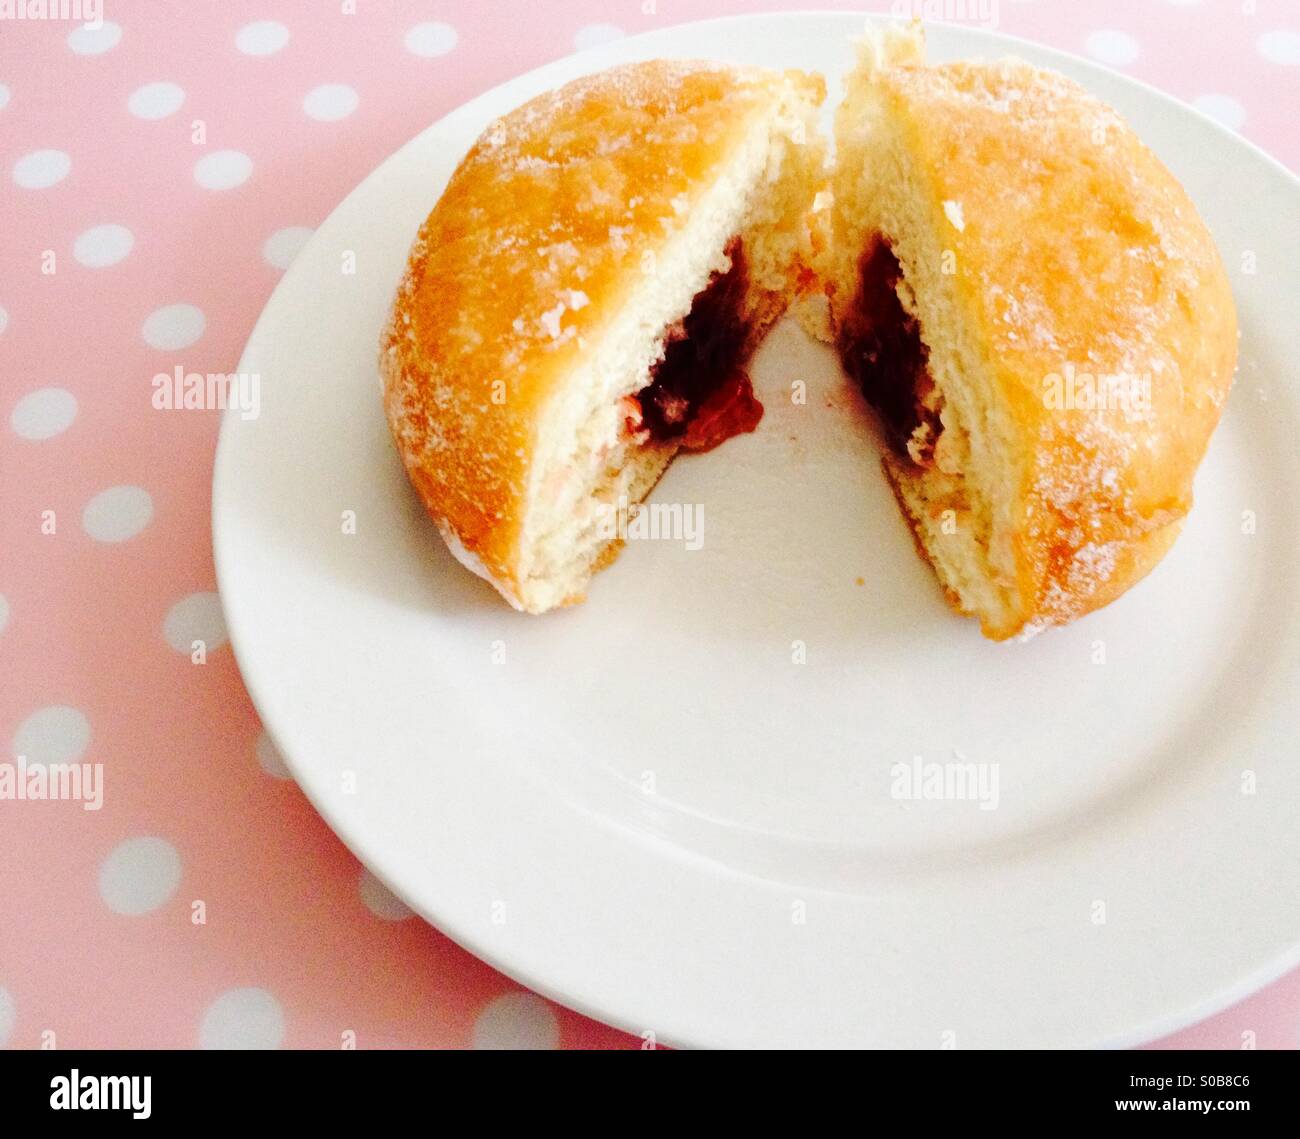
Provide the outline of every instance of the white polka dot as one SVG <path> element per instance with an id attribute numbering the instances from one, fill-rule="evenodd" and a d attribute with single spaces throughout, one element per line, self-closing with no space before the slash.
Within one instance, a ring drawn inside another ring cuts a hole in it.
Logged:
<path id="1" fill-rule="evenodd" d="M 262 252 L 265 260 L 274 267 L 286 270 L 315 231 L 308 227 L 295 226 L 279 229 L 269 237 L 264 244 Z"/>
<path id="2" fill-rule="evenodd" d="M 0 633 L 8 626 L 11 611 L 9 603 L 6 597 L 0 593 Z"/>
<path id="3" fill-rule="evenodd" d="M 1129 33 L 1113 30 L 1101 30 L 1091 33 L 1086 39 L 1086 49 L 1089 55 L 1111 66 L 1124 66 L 1135 61 L 1139 54 L 1139 44 Z"/>
<path id="4" fill-rule="evenodd" d="M 255 754 L 259 765 L 264 772 L 274 778 L 282 780 L 292 780 L 292 775 L 281 753 L 267 731 L 263 729 L 258 736 L 255 747 Z"/>
<path id="5" fill-rule="evenodd" d="M 303 109 L 310 118 L 320 121 L 337 121 L 347 117 L 354 112 L 359 103 L 359 96 L 353 88 L 343 84 L 325 84 L 315 88 L 303 98 Z"/>
<path id="6" fill-rule="evenodd" d="M 8 328 L 9 316 L 7 310 L 2 306 L 0 306 L 0 335 Z"/>
<path id="7" fill-rule="evenodd" d="M 172 648 L 187 655 L 193 651 L 193 641 L 202 641 L 206 650 L 210 651 L 225 644 L 228 637 L 220 600 L 216 592 L 206 591 L 191 594 L 173 604 L 166 615 L 163 627 L 164 637 Z"/>
<path id="8" fill-rule="evenodd" d="M 6 107 L 10 101 L 11 95 L 10 89 L 6 84 L 0 83 L 0 109 Z"/>
<path id="9" fill-rule="evenodd" d="M 82 265 L 91 268 L 101 268 L 113 265 L 125 258 L 134 246 L 134 237 L 130 230 L 120 224 L 104 224 L 89 228 L 77 237 L 73 250 L 74 258 Z"/>
<path id="10" fill-rule="evenodd" d="M 193 175 L 197 183 L 205 189 L 214 190 L 222 190 L 234 188 L 244 183 L 251 174 L 253 166 L 252 160 L 244 153 L 233 150 L 220 150 L 204 156 L 194 166 Z"/>
<path id="11" fill-rule="evenodd" d="M 120 485 L 108 489 L 94 496 L 84 507 L 82 520 L 83 528 L 93 538 L 99 541 L 113 543 L 124 541 L 140 533 L 151 521 L 153 510 L 152 499 L 148 492 L 136 486 Z"/>
<path id="12" fill-rule="evenodd" d="M 285 1030 L 283 1013 L 277 1000 L 265 989 L 249 987 L 229 990 L 213 1001 L 204 1014 L 199 1035 L 201 1048 L 208 1050 L 258 1049 L 263 1050 L 280 1048 Z"/>
<path id="13" fill-rule="evenodd" d="M 289 29 L 282 23 L 267 20 L 250 23 L 240 28 L 235 39 L 237 49 L 244 54 L 252 56 L 267 56 L 282 50 L 288 43 L 290 36 Z"/>
<path id="14" fill-rule="evenodd" d="M 435 57 L 444 55 L 453 50 L 458 42 L 458 34 L 455 28 L 443 22 L 426 22 L 414 26 L 408 30 L 404 38 L 404 45 L 409 52 L 421 57 Z"/>
<path id="15" fill-rule="evenodd" d="M 573 42 L 575 49 L 581 51 L 622 38 L 626 33 L 616 25 L 605 23 L 599 23 L 582 27 L 574 35 Z"/>
<path id="16" fill-rule="evenodd" d="M 127 916 L 138 916 L 157 909 L 168 901 L 177 889 L 181 875 L 181 859 L 175 848 L 165 840 L 155 837 L 137 837 L 118 843 L 101 864 L 99 874 L 99 893 L 112 912 Z"/>
<path id="17" fill-rule="evenodd" d="M 147 317 L 142 327 L 142 336 L 149 345 L 160 350 L 177 350 L 190 346 L 202 336 L 206 323 L 203 312 L 191 304 L 178 303 L 158 308 Z"/>
<path id="18" fill-rule="evenodd" d="M 472 1043 L 476 1050 L 545 1050 L 558 1048 L 559 1029 L 554 1013 L 546 1001 L 531 992 L 510 992 L 494 998 L 479 1013 L 473 1026 Z"/>
<path id="19" fill-rule="evenodd" d="M 14 406 L 10 419 L 12 429 L 22 438 L 34 441 L 41 441 L 60 434 L 70 426 L 76 415 L 78 405 L 75 396 L 65 389 L 48 387 L 28 393 Z"/>
<path id="20" fill-rule="evenodd" d="M 12 753 L 14 757 L 25 756 L 29 766 L 78 762 L 87 749 L 91 738 L 91 728 L 88 720 L 78 709 L 65 705 L 50 705 L 37 710 L 25 718 L 19 726 L 12 740 Z"/>
<path id="21" fill-rule="evenodd" d="M 7 989 L 0 985 L 0 1047 L 4 1047 L 10 1039 L 17 1017 L 15 1004 L 12 997 Z"/>
<path id="22" fill-rule="evenodd" d="M 1194 101 L 1194 106 L 1204 114 L 1230 129 L 1239 130 L 1246 120 L 1246 110 L 1238 100 L 1230 96 L 1219 94 L 1206 94 L 1197 97 Z"/>
<path id="23" fill-rule="evenodd" d="M 171 82 L 153 82 L 140 87 L 133 92 L 128 99 L 128 109 L 133 116 L 147 120 L 161 120 L 175 113 L 184 104 L 185 92 L 181 87 Z"/>
<path id="24" fill-rule="evenodd" d="M 368 870 L 363 869 L 358 884 L 359 895 L 364 905 L 379 918 L 389 921 L 400 921 L 412 917 L 414 912 Z"/>
<path id="25" fill-rule="evenodd" d="M 44 189 L 61 182 L 69 173 L 71 166 L 70 156 L 65 152 L 53 149 L 46 149 L 29 153 L 18 159 L 12 170 L 13 181 L 19 186 L 26 189 Z"/>
<path id="26" fill-rule="evenodd" d="M 84 24 L 70 32 L 67 37 L 68 46 L 75 53 L 81 55 L 99 55 L 109 51 L 118 44 L 122 36 L 121 26 L 109 21 L 102 21 L 98 27 Z"/>
<path id="27" fill-rule="evenodd" d="M 1282 65 L 1291 66 L 1300 65 L 1300 35 L 1293 31 L 1280 29 L 1266 32 L 1259 37 L 1256 45 L 1259 53 L 1266 61 Z"/>

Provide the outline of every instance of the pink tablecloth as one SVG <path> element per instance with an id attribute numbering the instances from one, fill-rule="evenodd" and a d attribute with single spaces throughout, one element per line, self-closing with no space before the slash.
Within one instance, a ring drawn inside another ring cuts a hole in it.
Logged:
<path id="1" fill-rule="evenodd" d="M 106 788 L 101 810 L 84 803 L 0 801 L 0 1042 L 18 1046 L 362 1046 L 635 1046 L 639 1042 L 525 992 L 415 918 L 360 867 L 307 804 L 263 736 L 225 639 L 210 550 L 209 507 L 217 412 L 153 410 L 151 378 L 172 369 L 231 372 L 257 315 L 299 245 L 358 180 L 423 126 L 481 91 L 550 59 L 607 38 L 701 17 L 800 5 L 794 0 L 422 0 L 410 3 L 328 0 L 107 0 L 103 29 L 35 19 L 0 19 L 0 602 L 0 736 L 14 757 L 102 763 Z M 1300 164 L 1300 5 L 1279 0 L 993 1 L 1000 29 L 1105 61 L 1192 102 L 1296 167 Z M 1296 1047 L 1300 1028 L 1300 971 L 1163 1045 Z M 192 662 L 193 640 L 207 643 L 206 663 Z"/>

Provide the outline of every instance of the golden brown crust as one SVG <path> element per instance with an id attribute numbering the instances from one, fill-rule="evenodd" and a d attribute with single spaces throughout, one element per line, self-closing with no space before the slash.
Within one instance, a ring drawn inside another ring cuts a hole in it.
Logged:
<path id="1" fill-rule="evenodd" d="M 539 97 L 491 125 L 460 164 L 416 239 L 380 348 L 387 415 L 410 477 L 439 527 L 508 592 L 518 587 L 518 550 L 531 461 L 541 409 L 590 344 L 598 339 L 643 275 L 644 260 L 679 232 L 694 203 L 787 83 L 821 98 L 821 78 L 702 63 L 656 61 L 619 67 Z"/>
<path id="2" fill-rule="evenodd" d="M 967 608 L 956 591 L 939 580 L 946 599 L 952 608 L 963 616 L 981 617 L 981 631 L 992 640 L 1004 641 L 1014 637 L 1027 638 L 1054 624 L 1062 624 L 1100 608 L 1115 600 L 1149 573 L 1167 553 L 1181 530 L 1182 520 L 1178 519 L 1164 526 L 1147 531 L 1117 547 L 1113 569 L 1106 578 L 1092 585 L 1088 594 L 1081 599 L 1087 602 L 1070 616 L 1060 619 L 1049 613 L 1033 613 L 1028 620 L 996 624 Z M 908 525 L 917 554 L 938 573 L 938 569 L 927 546 L 921 522 L 900 486 L 901 464 L 886 457 L 881 464 Z"/>
<path id="3" fill-rule="evenodd" d="M 985 624 L 985 633 L 997 639 L 1074 619 L 1111 601 L 1148 572 L 1169 547 L 1192 501 L 1192 480 L 1231 386 L 1237 351 L 1236 315 L 1226 274 L 1211 237 L 1179 183 L 1113 112 L 1069 80 L 1015 60 L 992 64 L 909 65 L 886 68 L 878 78 L 926 182 L 920 189 L 954 259 L 961 312 L 974 327 L 996 381 L 996 400 L 1013 430 L 1017 610 L 1005 622 Z M 1058 406 L 1053 390 L 1068 396 L 1068 376 L 1086 404 L 1086 377 L 1121 376 L 1105 408 Z"/>

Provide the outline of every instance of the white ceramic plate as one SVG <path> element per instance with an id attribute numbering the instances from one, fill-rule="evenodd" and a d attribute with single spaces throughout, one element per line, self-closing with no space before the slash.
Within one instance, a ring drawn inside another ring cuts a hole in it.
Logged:
<path id="1" fill-rule="evenodd" d="M 635 1032 L 680 1045 L 1054 1046 L 1133 1043 L 1182 1025 L 1268 981 L 1300 957 L 1300 766 L 1295 763 L 1300 679 L 1297 368 L 1294 341 L 1300 184 L 1257 150 L 1179 103 L 1099 67 L 1022 42 L 944 26 L 930 29 L 932 59 L 1017 54 L 1068 73 L 1118 108 L 1184 183 L 1216 234 L 1236 290 L 1242 329 L 1240 378 L 1197 483 L 1197 505 L 1175 550 L 1149 578 L 1107 610 L 1026 644 L 994 645 L 947 610 L 882 481 L 875 438 L 829 353 L 788 322 L 774 331 L 752 370 L 768 411 L 759 432 L 673 466 L 655 500 L 704 505 L 704 548 L 635 541 L 578 608 L 539 619 L 518 615 L 451 559 L 408 488 L 382 419 L 375 368 L 377 335 L 414 232 L 463 152 L 490 119 L 573 77 L 636 57 L 705 56 L 827 73 L 834 99 L 860 20 L 845 14 L 758 15 L 664 30 L 564 59 L 489 92 L 432 126 L 372 173 L 316 233 L 266 306 L 239 367 L 262 376 L 261 419 L 226 417 L 213 489 L 216 562 L 232 639 L 253 700 L 308 796 L 355 853 L 415 909 L 477 955 L 555 999 Z M 896 799 L 895 764 L 955 762 L 958 755 L 998 776 L 997 804 Z M 806 407 L 789 402 L 791 379 L 810 384 Z M 341 251 L 356 251 L 357 274 L 339 273 Z"/>

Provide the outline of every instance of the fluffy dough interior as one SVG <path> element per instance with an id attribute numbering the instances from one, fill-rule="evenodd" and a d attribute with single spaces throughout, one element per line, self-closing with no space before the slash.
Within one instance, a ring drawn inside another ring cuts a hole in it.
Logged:
<path id="1" fill-rule="evenodd" d="M 1010 540 L 1015 474 L 1010 464 L 1010 429 L 1000 421 L 986 366 L 963 321 L 952 275 L 945 273 L 944 226 L 961 224 L 961 218 L 931 217 L 931 196 L 914 164 L 908 144 L 870 80 L 873 67 L 921 61 L 923 48 L 919 35 L 906 28 L 868 42 L 836 118 L 837 160 L 828 258 L 835 343 L 845 367 L 879 415 L 890 449 L 883 464 L 922 548 L 953 603 L 963 612 L 1001 617 L 1014 607 L 1016 563 Z"/>
<path id="2" fill-rule="evenodd" d="M 645 277 L 581 371 L 546 412 L 541 426 L 521 547 L 521 599 L 525 610 L 539 612 L 581 599 L 590 576 L 617 555 L 621 543 L 608 524 L 614 510 L 641 503 L 681 447 L 692 443 L 691 422 L 716 410 L 721 417 L 746 416 L 744 391 L 732 393 L 740 407 L 722 406 L 735 372 L 790 302 L 806 252 L 806 215 L 821 176 L 821 147 L 815 142 L 814 105 L 795 90 L 757 122 L 723 173 L 692 207 L 689 220 L 676 237 L 643 265 Z M 666 369 L 676 381 L 663 384 Z M 683 389 L 695 398 L 680 400 Z"/>

